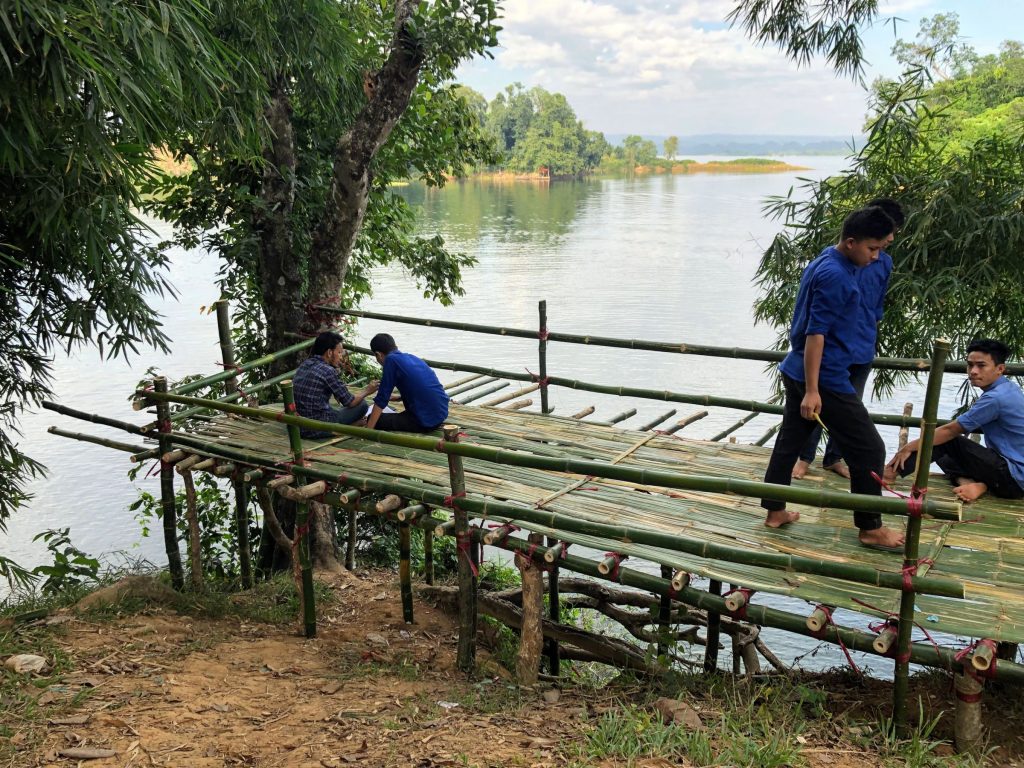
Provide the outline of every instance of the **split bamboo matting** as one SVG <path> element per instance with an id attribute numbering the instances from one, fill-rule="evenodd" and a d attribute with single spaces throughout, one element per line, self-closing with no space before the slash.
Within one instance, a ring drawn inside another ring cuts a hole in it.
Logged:
<path id="1" fill-rule="evenodd" d="M 805 556 L 842 563 L 855 563 L 899 574 L 903 556 L 860 547 L 850 511 L 791 505 L 802 513 L 798 523 L 781 530 L 766 529 L 758 500 L 729 495 L 674 490 L 528 468 L 515 467 L 466 458 L 465 466 L 468 495 L 544 509 L 577 519 L 676 534 L 750 550 Z M 965 583 L 966 600 L 919 594 L 917 624 L 926 630 L 967 637 L 1024 643 L 1024 503 L 986 498 L 966 508 L 963 523 L 924 520 L 921 543 L 922 575 L 951 577 Z M 543 455 L 613 462 L 627 466 L 761 481 L 771 450 L 748 445 L 699 441 L 505 409 L 452 405 L 449 422 L 459 425 L 465 442 Z M 521 527 L 600 551 L 611 551 L 760 591 L 796 597 L 812 603 L 846 608 L 876 618 L 899 610 L 899 592 L 836 579 L 702 558 L 645 545 L 631 544 L 514 521 Z M 386 445 L 338 435 L 328 440 L 304 440 L 309 465 L 338 475 L 349 472 L 386 481 L 412 481 L 439 493 L 450 494 L 447 458 L 444 454 Z M 267 465 L 286 466 L 291 459 L 285 425 L 220 415 L 190 435 L 261 457 Z M 823 484 L 834 490 L 846 490 L 846 481 L 827 472 L 828 477 L 813 474 L 795 484 Z M 954 500 L 946 482 L 936 477 L 928 496 L 937 500 Z M 902 526 L 904 517 L 885 517 L 887 525 Z"/>

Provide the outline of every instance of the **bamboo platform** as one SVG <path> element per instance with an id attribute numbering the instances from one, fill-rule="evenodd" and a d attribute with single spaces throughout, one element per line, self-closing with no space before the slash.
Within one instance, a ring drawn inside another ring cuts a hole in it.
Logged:
<path id="1" fill-rule="evenodd" d="M 559 514 L 568 518 L 682 536 L 743 549 L 863 565 L 900 575 L 902 556 L 859 546 L 850 511 L 800 506 L 801 521 L 782 530 L 766 529 L 757 500 L 732 495 L 681 490 L 502 464 L 469 458 L 464 461 L 467 495 Z M 1017 643 L 1024 642 L 1024 505 L 987 498 L 967 507 L 963 522 L 923 521 L 919 575 L 946 577 L 964 583 L 966 600 L 920 593 L 917 598 L 916 638 L 931 632 Z M 771 450 L 757 446 L 703 441 L 515 410 L 452 404 L 448 421 L 459 425 L 465 442 L 538 456 L 569 457 L 645 469 L 760 481 Z M 840 607 L 863 614 L 870 623 L 899 614 L 900 592 L 839 579 L 705 558 L 643 544 L 625 543 L 589 534 L 558 529 L 497 513 L 486 518 L 516 525 L 572 544 L 618 554 L 759 591 L 800 598 L 813 605 Z M 451 493 L 446 455 L 374 442 L 350 435 L 303 441 L 308 467 L 343 479 L 348 473 L 387 482 L 403 481 L 443 495 Z M 284 472 L 292 460 L 286 427 L 279 423 L 220 414 L 189 433 L 189 450 L 201 453 L 205 443 L 213 456 L 219 447 L 242 451 Z M 793 484 L 846 491 L 846 481 L 827 472 L 827 477 L 811 475 Z M 954 501 L 946 483 L 938 477 L 928 495 L 934 501 Z M 280 414 L 281 405 L 270 404 L 263 409 Z M 886 517 L 888 525 L 901 525 L 901 518 Z"/>

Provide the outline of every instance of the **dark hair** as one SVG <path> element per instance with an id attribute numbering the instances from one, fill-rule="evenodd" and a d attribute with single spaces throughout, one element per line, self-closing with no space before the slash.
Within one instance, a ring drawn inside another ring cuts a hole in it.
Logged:
<path id="1" fill-rule="evenodd" d="M 374 352 L 386 355 L 398 348 L 394 339 L 391 335 L 384 333 L 379 333 L 372 338 L 370 344 L 370 349 Z"/>
<path id="2" fill-rule="evenodd" d="M 883 240 L 895 231 L 895 223 L 881 207 L 873 206 L 855 210 L 847 216 L 842 225 L 841 240 L 846 240 L 850 238 L 855 240 L 872 239 Z"/>
<path id="3" fill-rule="evenodd" d="M 312 345 L 311 351 L 311 355 L 316 356 L 321 356 L 343 342 L 342 336 L 335 332 L 330 331 L 326 331 L 319 334 Z"/>
<path id="4" fill-rule="evenodd" d="M 990 355 L 993 361 L 997 365 L 1004 364 L 1010 355 L 1010 350 L 1003 342 L 993 339 L 976 339 L 968 345 L 966 351 L 968 354 L 972 352 L 977 352 Z"/>
<path id="5" fill-rule="evenodd" d="M 891 198 L 876 198 L 869 201 L 865 207 L 877 207 L 882 209 L 892 220 L 897 229 L 901 228 L 905 222 L 905 215 L 901 205 L 895 200 Z"/>

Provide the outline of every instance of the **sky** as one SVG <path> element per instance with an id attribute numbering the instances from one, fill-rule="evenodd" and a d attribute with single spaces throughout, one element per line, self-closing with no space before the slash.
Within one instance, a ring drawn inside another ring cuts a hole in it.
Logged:
<path id="1" fill-rule="evenodd" d="M 723 20 L 734 6 L 733 0 L 503 0 L 503 25 L 494 59 L 476 59 L 459 69 L 458 80 L 491 98 L 507 85 L 518 81 L 528 88 L 537 85 L 565 95 L 587 128 L 609 133 L 682 136 L 709 133 L 824 135 L 847 137 L 861 133 L 867 98 L 862 84 L 833 74 L 821 58 L 799 68 L 775 49 L 755 46 L 739 29 L 730 29 Z M 1024 0 L 880 0 L 881 16 L 864 35 L 868 65 L 864 71 L 867 83 L 879 75 L 894 76 L 900 69 L 889 52 L 896 36 L 912 41 L 922 18 L 953 11 L 959 15 L 961 36 L 980 54 L 994 53 L 1003 39 L 1024 40 Z"/>

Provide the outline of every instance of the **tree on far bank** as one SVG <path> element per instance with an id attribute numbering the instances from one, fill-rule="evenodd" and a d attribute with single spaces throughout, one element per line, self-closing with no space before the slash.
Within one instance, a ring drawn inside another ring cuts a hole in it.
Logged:
<path id="1" fill-rule="evenodd" d="M 670 161 L 674 159 L 678 150 L 678 145 L 679 141 L 677 136 L 668 136 L 663 143 L 663 153 L 666 159 L 670 160 Z"/>
<path id="2" fill-rule="evenodd" d="M 628 135 L 623 141 L 622 146 L 616 154 L 626 159 L 631 166 L 649 165 L 657 159 L 657 146 L 653 141 L 645 139 L 638 135 Z"/>

